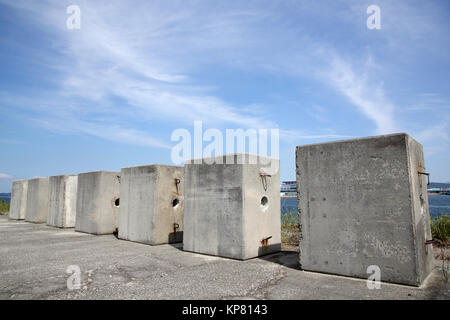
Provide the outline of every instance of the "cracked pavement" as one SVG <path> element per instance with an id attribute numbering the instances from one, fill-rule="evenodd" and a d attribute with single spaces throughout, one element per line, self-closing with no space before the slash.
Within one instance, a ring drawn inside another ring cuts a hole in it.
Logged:
<path id="1" fill-rule="evenodd" d="M 439 271 L 435 270 L 423 286 L 419 288 L 383 283 L 380 290 L 368 290 L 364 279 L 356 279 L 303 271 L 299 269 L 298 252 L 288 251 L 246 261 L 240 261 L 186 252 L 182 251 L 182 244 L 151 246 L 117 239 L 114 235 L 97 236 L 76 232 L 72 229 L 59 229 L 40 224 L 9 220 L 4 216 L 0 216 L 0 299 L 220 299 L 450 299 L 450 284 L 444 281 Z M 71 290 L 67 289 L 67 281 L 70 276 L 66 271 L 69 265 L 79 266 L 81 273 L 81 289 Z"/>

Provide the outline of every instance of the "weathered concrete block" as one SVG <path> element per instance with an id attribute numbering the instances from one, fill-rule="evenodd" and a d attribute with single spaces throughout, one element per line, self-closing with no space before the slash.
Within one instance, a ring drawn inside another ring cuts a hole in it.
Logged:
<path id="1" fill-rule="evenodd" d="M 49 177 L 49 209 L 47 217 L 47 225 L 63 228 L 71 228 L 75 227 L 77 190 L 78 175 L 60 175 L 58 176 L 53 176 Z"/>
<path id="2" fill-rule="evenodd" d="M 49 178 L 35 178 L 28 180 L 27 199 L 26 203 L 25 220 L 29 222 L 38 223 L 45 223 L 47 219 L 48 208 L 49 192 Z"/>
<path id="3" fill-rule="evenodd" d="M 183 193 L 184 185 L 184 168 L 180 167 L 163 165 L 147 165 L 149 166 L 130 167 L 121 169 L 119 228 L 119 238 L 154 245 L 177 242 L 183 241 L 183 223 L 184 201 Z"/>
<path id="4" fill-rule="evenodd" d="M 198 159 L 187 161 L 185 165 L 185 201 L 183 247 L 187 251 L 244 260 L 281 250 L 280 185 L 279 164 L 278 160 L 246 154 L 237 154 L 201 159 L 199 164 L 195 163 Z M 233 164 L 229 164 L 229 158 Z"/>
<path id="5" fill-rule="evenodd" d="M 303 269 L 308 270 L 364 278 L 368 278 L 367 268 L 374 264 L 380 268 L 382 281 L 419 286 L 432 269 L 433 265 L 432 245 L 425 245 L 425 241 L 431 239 L 426 176 L 419 172 L 425 172 L 425 167 L 422 146 L 405 133 L 367 138 L 302 146 L 297 147 L 296 154 L 298 196 L 300 209 L 301 232 L 300 239 L 300 263 Z"/>
<path id="6" fill-rule="evenodd" d="M 114 233 L 118 227 L 118 220 L 120 200 L 119 194 L 120 190 L 120 172 L 100 171 L 84 173 L 78 174 L 76 213 L 76 219 L 75 230 L 78 231 L 97 235 Z"/>
<path id="7" fill-rule="evenodd" d="M 26 206 L 27 196 L 28 184 L 28 180 L 19 180 L 14 182 L 13 180 L 12 187 L 9 216 L 10 219 L 22 220 L 25 219 Z"/>

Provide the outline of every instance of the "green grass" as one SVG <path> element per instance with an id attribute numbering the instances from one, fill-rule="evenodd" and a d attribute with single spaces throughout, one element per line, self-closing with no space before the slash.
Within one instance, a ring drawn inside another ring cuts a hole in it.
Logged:
<path id="1" fill-rule="evenodd" d="M 449 215 L 442 215 L 440 216 L 432 219 L 431 222 L 431 230 L 433 239 L 437 244 L 447 246 L 449 245 L 450 238 L 449 233 L 450 235 L 450 224 Z"/>
<path id="2" fill-rule="evenodd" d="M 10 208 L 10 204 L 4 201 L 5 200 L 0 200 L 0 214 L 2 214 L 3 215 L 8 213 Z"/>
<path id="3" fill-rule="evenodd" d="M 443 215 L 432 219 L 431 223 L 432 241 L 434 246 L 438 248 L 440 252 L 439 252 L 437 256 L 442 262 L 442 270 L 445 281 L 448 281 L 448 273 L 449 263 L 450 257 L 446 254 L 446 249 L 450 247 L 450 226 L 449 215 Z"/>
<path id="4" fill-rule="evenodd" d="M 281 230 L 281 235 L 282 245 L 287 246 L 291 246 L 289 247 L 295 246 L 295 247 L 299 245 L 299 221 L 298 214 L 293 211 L 287 213 L 282 215 Z"/>

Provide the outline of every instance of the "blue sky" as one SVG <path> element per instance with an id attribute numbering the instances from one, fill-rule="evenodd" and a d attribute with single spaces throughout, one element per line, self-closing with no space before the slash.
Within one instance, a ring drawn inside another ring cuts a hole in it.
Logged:
<path id="1" fill-rule="evenodd" d="M 40 1 L 0 0 L 0 160 L 0 192 L 9 192 L 12 180 L 96 170 L 118 170 L 122 167 L 154 163 L 171 163 L 171 133 L 178 128 L 193 129 L 193 120 L 202 120 L 205 128 L 280 128 L 281 176 L 283 180 L 295 179 L 295 145 L 406 131 L 424 145 L 427 169 L 433 181 L 450 182 L 450 53 L 450 1 L 418 1 L 411 0 L 305 1 L 218 1 Z M 68 30 L 66 8 L 74 3 L 81 8 L 81 30 Z M 374 3 L 381 8 L 381 30 L 368 30 L 366 8 Z"/>

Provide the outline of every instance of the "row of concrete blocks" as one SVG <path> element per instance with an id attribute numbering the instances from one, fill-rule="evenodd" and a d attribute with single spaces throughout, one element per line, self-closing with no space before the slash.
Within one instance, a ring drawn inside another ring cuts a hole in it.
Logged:
<path id="1" fill-rule="evenodd" d="M 422 146 L 406 134 L 396 134 L 383 136 L 296 147 L 296 169 L 300 223 L 300 261 L 301 269 L 362 278 L 366 278 L 379 267 L 379 279 L 383 281 L 419 286 L 433 269 L 433 247 L 427 242 L 431 237 L 424 159 Z M 92 172 L 78 175 L 75 228 L 79 231 L 97 234 L 111 233 L 119 226 L 119 238 L 151 244 L 159 244 L 183 240 L 183 250 L 240 259 L 247 259 L 280 250 L 280 173 L 265 174 L 267 167 L 278 167 L 278 161 L 265 167 L 260 164 L 249 164 L 250 155 L 235 156 L 235 163 L 239 163 L 238 157 L 244 157 L 242 164 L 224 164 L 212 163 L 207 158 L 197 163 L 189 161 L 184 168 L 159 165 L 125 168 L 120 172 Z M 16 201 L 26 202 L 25 216 L 29 221 L 38 222 L 45 220 L 46 179 L 33 179 L 28 181 L 28 194 L 25 181 L 13 184 L 12 216 L 17 208 Z M 50 200 L 48 224 L 68 227 L 72 219 L 59 217 L 73 210 L 70 178 L 50 178 Z"/>
<path id="2" fill-rule="evenodd" d="M 13 182 L 10 217 L 36 223 L 46 223 L 51 226 L 66 228 L 75 227 L 76 231 L 99 235 L 117 232 L 120 239 L 155 245 L 183 241 L 183 250 L 244 260 L 281 250 L 280 211 L 280 178 L 279 173 L 269 177 L 262 176 L 264 168 L 279 167 L 279 160 L 270 159 L 246 154 L 238 154 L 207 159 L 193 160 L 184 166 L 152 165 L 122 168 L 120 172 L 101 171 L 17 181 Z"/>

